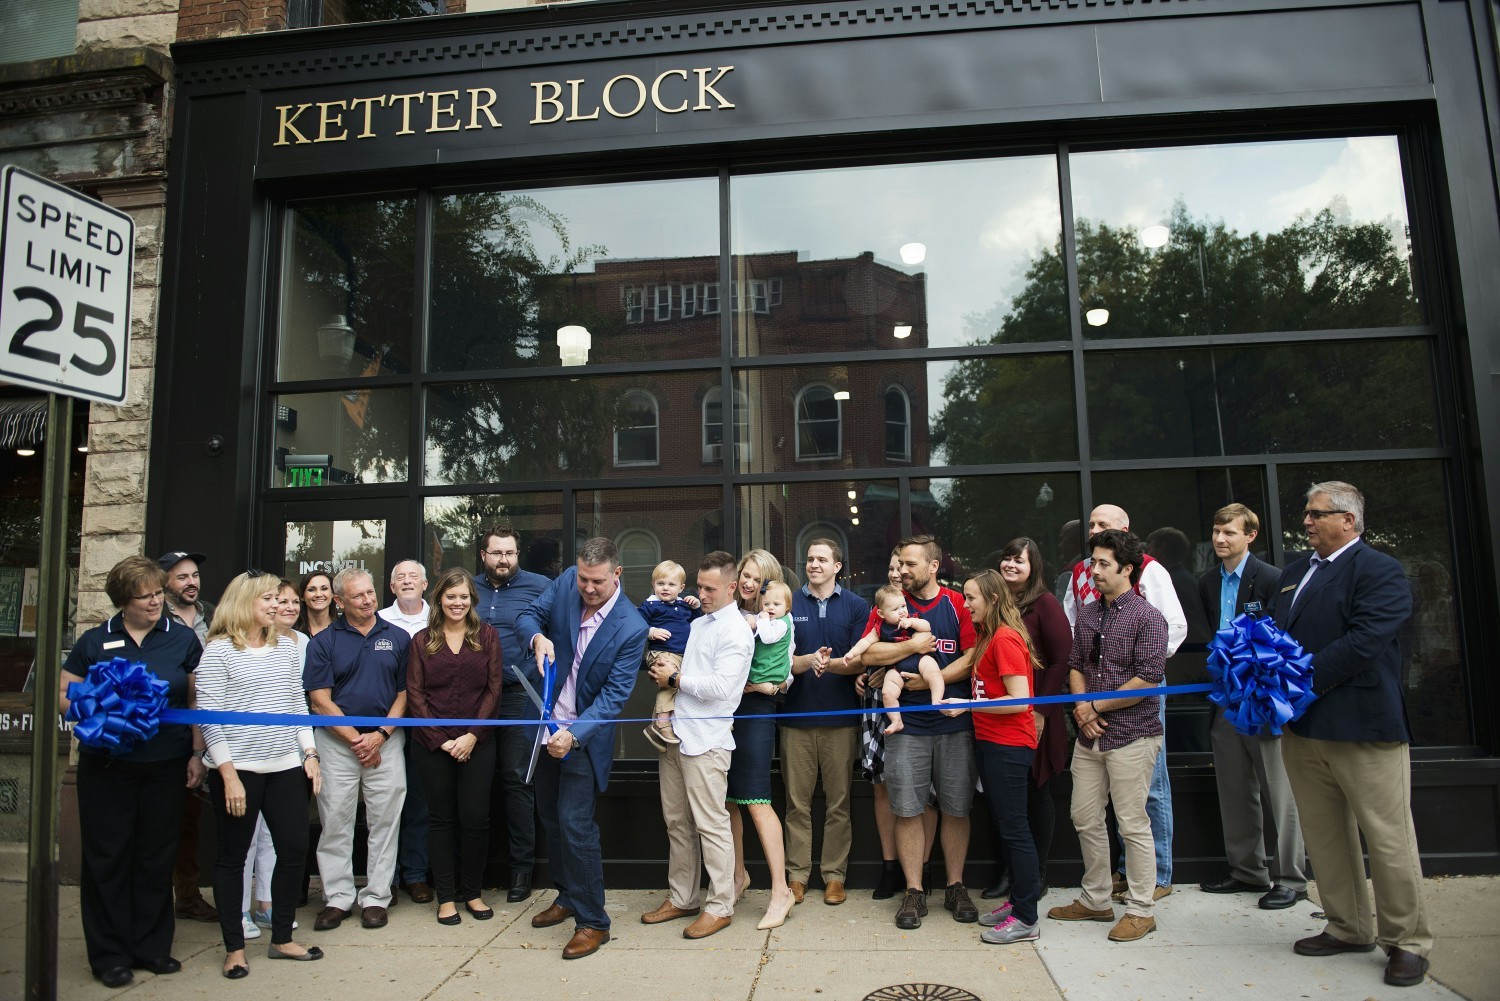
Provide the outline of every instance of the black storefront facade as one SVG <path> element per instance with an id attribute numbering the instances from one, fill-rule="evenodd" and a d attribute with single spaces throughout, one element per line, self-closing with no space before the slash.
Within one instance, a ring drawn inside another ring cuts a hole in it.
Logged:
<path id="1" fill-rule="evenodd" d="M 848 585 L 867 595 L 883 580 L 890 545 L 912 530 L 939 536 L 947 578 L 987 565 L 1010 537 L 1036 537 L 1054 577 L 1078 551 L 1075 521 L 1097 503 L 1117 502 L 1183 583 L 1208 567 L 1211 512 L 1235 499 L 1261 514 L 1257 553 L 1280 563 L 1299 548 L 1302 493 L 1314 480 L 1349 479 L 1368 495 L 1368 540 L 1402 560 L 1418 608 L 1405 637 L 1419 841 L 1429 873 L 1500 870 L 1500 768 L 1493 722 L 1500 697 L 1485 668 L 1496 643 L 1500 518 L 1500 311 L 1493 4 L 1474 2 L 939 3 L 896 6 L 595 3 L 275 34 L 179 45 L 147 547 L 190 538 L 224 577 L 239 564 L 300 571 L 355 562 L 381 578 L 399 558 L 475 568 L 474 532 L 499 520 L 521 528 L 525 566 L 554 574 L 585 537 L 607 534 L 621 547 L 628 595 L 641 601 L 659 559 L 691 565 L 706 549 L 766 547 L 795 573 L 807 539 L 830 534 L 844 544 Z M 633 727 L 621 727 L 614 782 L 600 809 L 612 885 L 660 885 L 666 860 L 651 755 Z M 1169 706 L 1178 882 L 1217 874 L 1222 850 L 1202 699 Z M 854 884 L 872 880 L 879 857 L 865 783 L 856 783 Z M 1196 622 L 1168 674 L 1176 682 L 1201 680 L 1207 626 Z M 1055 882 L 1076 875 L 1077 842 L 1059 830 Z M 989 836 L 976 825 L 972 883 L 983 878 Z"/>

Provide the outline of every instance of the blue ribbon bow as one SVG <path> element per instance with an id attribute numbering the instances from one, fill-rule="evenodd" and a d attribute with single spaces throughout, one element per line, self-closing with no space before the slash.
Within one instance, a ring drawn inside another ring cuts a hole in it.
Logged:
<path id="1" fill-rule="evenodd" d="M 154 675 L 144 664 L 116 657 L 110 661 L 97 663 L 90 667 L 85 680 L 70 683 L 66 692 L 71 704 L 65 718 L 75 723 L 73 733 L 83 745 L 105 750 L 115 756 L 127 754 L 138 744 L 157 735 L 161 713 L 167 704 L 168 683 Z"/>
<path id="2" fill-rule="evenodd" d="M 1239 733 L 1254 737 L 1265 731 L 1280 736 L 1284 724 L 1300 718 L 1314 699 L 1312 656 L 1268 618 L 1258 618 L 1242 613 L 1225 629 L 1218 632 L 1210 643 L 1206 669 L 1215 687 L 1207 698 L 1224 708 L 1227 719 Z"/>

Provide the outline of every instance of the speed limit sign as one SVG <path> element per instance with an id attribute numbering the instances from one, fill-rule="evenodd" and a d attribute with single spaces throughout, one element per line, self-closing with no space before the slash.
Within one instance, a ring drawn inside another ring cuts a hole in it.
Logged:
<path id="1" fill-rule="evenodd" d="M 57 393 L 111 403 L 123 402 L 126 392 L 135 221 L 127 214 L 13 165 L 3 170 L 4 215 L 0 230 L 0 378 Z"/>

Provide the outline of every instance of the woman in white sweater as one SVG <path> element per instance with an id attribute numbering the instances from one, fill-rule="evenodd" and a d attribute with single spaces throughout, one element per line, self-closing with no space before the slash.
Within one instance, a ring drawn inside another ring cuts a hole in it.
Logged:
<path id="1" fill-rule="evenodd" d="M 315 796 L 321 783 L 318 757 L 310 727 L 208 724 L 202 726 L 211 793 L 218 821 L 218 852 L 213 881 L 226 953 L 223 976 L 235 980 L 249 975 L 241 922 L 244 866 L 258 814 L 264 818 L 278 857 L 271 883 L 273 924 L 268 958 L 307 961 L 323 958 L 321 949 L 304 947 L 292 940 L 292 929 L 306 855 L 309 784 Z M 214 617 L 196 678 L 197 708 L 218 711 L 307 714 L 297 642 L 275 629 L 279 578 L 254 570 L 235 577 L 226 588 Z"/>

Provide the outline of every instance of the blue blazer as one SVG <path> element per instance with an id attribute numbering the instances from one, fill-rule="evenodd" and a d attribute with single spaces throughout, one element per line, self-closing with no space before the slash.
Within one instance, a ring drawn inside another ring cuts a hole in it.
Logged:
<path id="1" fill-rule="evenodd" d="M 576 686 L 577 721 L 570 730 L 588 752 L 599 793 L 607 788 L 614 753 L 614 724 L 633 689 L 646 646 L 648 626 L 636 608 L 623 593 L 591 639 L 580 664 Z M 582 611 L 575 566 L 562 573 L 518 616 L 516 627 L 523 645 L 540 632 L 554 644 L 557 672 L 551 710 L 571 668 Z M 525 718 L 540 719 L 539 711 L 528 701 Z M 523 664 L 535 664 L 534 656 L 524 652 Z M 534 679 L 540 692 L 540 674 Z"/>
<path id="2" fill-rule="evenodd" d="M 1310 566 L 1310 553 L 1297 558 L 1284 570 L 1272 614 L 1277 624 L 1313 655 L 1315 700 L 1301 719 L 1289 725 L 1298 736 L 1322 740 L 1411 742 L 1401 682 L 1402 660 L 1398 636 L 1412 612 L 1412 595 L 1401 563 L 1359 541 L 1329 566 L 1320 567 L 1295 605 L 1292 598 Z"/>

